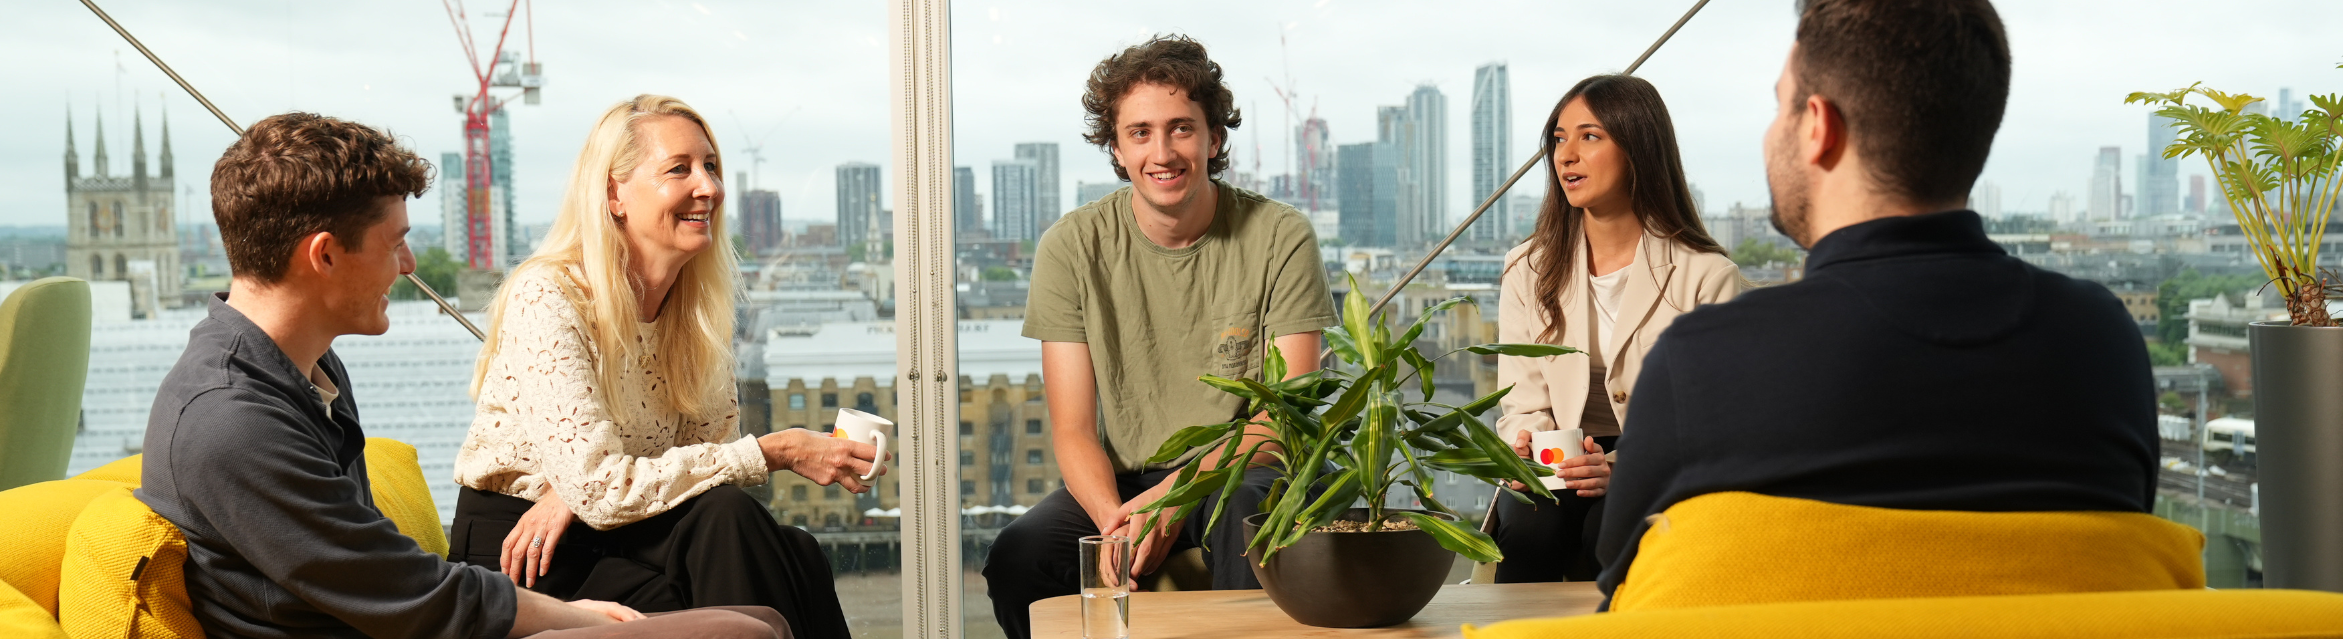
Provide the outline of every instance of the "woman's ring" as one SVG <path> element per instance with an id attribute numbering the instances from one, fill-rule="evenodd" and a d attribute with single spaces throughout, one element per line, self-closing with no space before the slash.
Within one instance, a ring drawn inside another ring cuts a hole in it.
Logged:
<path id="1" fill-rule="evenodd" d="M 543 544 L 543 537 L 540 536 L 533 539 L 531 545 L 532 548 L 540 548 Z"/>

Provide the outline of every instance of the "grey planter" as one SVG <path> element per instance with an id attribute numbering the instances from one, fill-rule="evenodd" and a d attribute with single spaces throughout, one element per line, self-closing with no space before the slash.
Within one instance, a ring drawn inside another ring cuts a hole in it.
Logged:
<path id="1" fill-rule="evenodd" d="M 1312 532 L 1271 557 L 1267 563 L 1249 562 L 1271 600 L 1295 621 L 1312 626 L 1336 628 L 1367 628 L 1398 624 L 1413 618 L 1439 591 L 1456 556 L 1424 531 L 1411 530 L 1371 532 Z M 1248 539 L 1257 532 L 1267 512 L 1245 518 Z M 1351 508 L 1341 519 L 1365 521 L 1366 508 Z M 1426 512 L 1433 516 L 1454 520 L 1443 513 Z"/>
<path id="2" fill-rule="evenodd" d="M 2260 494 L 2260 515 L 2265 587 L 2307 589 L 2343 592 L 2343 327 L 2298 327 L 2282 321 L 2252 323 L 2250 330 Z"/>

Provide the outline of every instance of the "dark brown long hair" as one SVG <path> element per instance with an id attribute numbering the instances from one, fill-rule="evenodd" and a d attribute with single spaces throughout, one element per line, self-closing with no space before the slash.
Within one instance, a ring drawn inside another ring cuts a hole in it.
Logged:
<path id="1" fill-rule="evenodd" d="M 1523 257 L 1537 277 L 1531 294 L 1545 324 L 1540 341 L 1557 342 L 1563 330 L 1562 300 L 1579 245 L 1583 243 L 1583 209 L 1569 204 L 1552 161 L 1558 140 L 1553 133 L 1564 106 L 1581 97 L 1612 139 L 1627 153 L 1631 209 L 1647 234 L 1661 237 L 1699 251 L 1723 254 L 1727 252 L 1705 230 L 1685 179 L 1672 120 L 1656 88 L 1644 79 L 1625 75 L 1595 75 L 1576 84 L 1557 102 L 1541 130 L 1547 192 Z"/>

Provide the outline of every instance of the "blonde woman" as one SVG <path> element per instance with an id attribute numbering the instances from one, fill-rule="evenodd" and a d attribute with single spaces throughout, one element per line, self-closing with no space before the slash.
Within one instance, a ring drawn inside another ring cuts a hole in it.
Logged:
<path id="1" fill-rule="evenodd" d="M 780 524 L 740 487 L 765 483 L 770 472 L 791 470 L 824 485 L 836 483 L 858 493 L 879 452 L 869 445 L 794 429 L 750 439 L 741 435 L 730 341 L 734 323 L 736 258 L 726 243 L 721 157 L 705 119 L 675 98 L 644 95 L 611 107 L 596 124 L 582 151 L 552 230 L 536 253 L 510 273 L 491 307 L 487 340 L 472 383 L 478 411 L 456 463 L 459 496 L 450 553 L 460 560 L 498 569 L 525 587 L 565 599 L 606 599 L 649 613 L 717 605 L 765 605 L 783 613 L 797 637 L 848 637 L 827 562 L 810 534 Z"/>
<path id="2" fill-rule="evenodd" d="M 1729 301 L 1744 283 L 1737 269 L 1703 227 L 1684 178 L 1671 119 L 1657 89 L 1643 79 L 1619 74 L 1587 77 L 1567 92 L 1549 114 L 1542 147 L 1549 162 L 1549 189 L 1530 239 L 1508 254 L 1501 285 L 1499 321 L 1500 341 L 1562 344 L 1587 353 L 1544 358 L 1499 358 L 1499 385 L 1514 388 L 1503 400 L 1497 431 L 1520 454 L 1528 457 L 1531 432 L 1583 428 L 1587 455 L 1566 460 L 1556 474 L 1567 483 L 1552 502 L 1534 496 L 1535 505 L 1497 498 L 1494 537 L 1505 557 L 1494 578 L 1501 583 L 1591 580 L 1596 576 L 1595 539 L 1615 453 L 1645 354 L 1676 317 L 1700 305 Z"/>

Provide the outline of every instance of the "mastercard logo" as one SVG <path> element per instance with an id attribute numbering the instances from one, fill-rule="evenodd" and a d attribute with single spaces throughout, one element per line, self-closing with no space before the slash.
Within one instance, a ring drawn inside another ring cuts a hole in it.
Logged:
<path id="1" fill-rule="evenodd" d="M 829 436 L 832 438 L 849 438 L 848 432 L 843 429 L 834 429 Z"/>
<path id="2" fill-rule="evenodd" d="M 1551 448 L 1546 449 L 1542 449 L 1538 451 L 1538 460 L 1541 464 L 1550 465 L 1558 464 L 1562 461 L 1559 449 Z"/>

